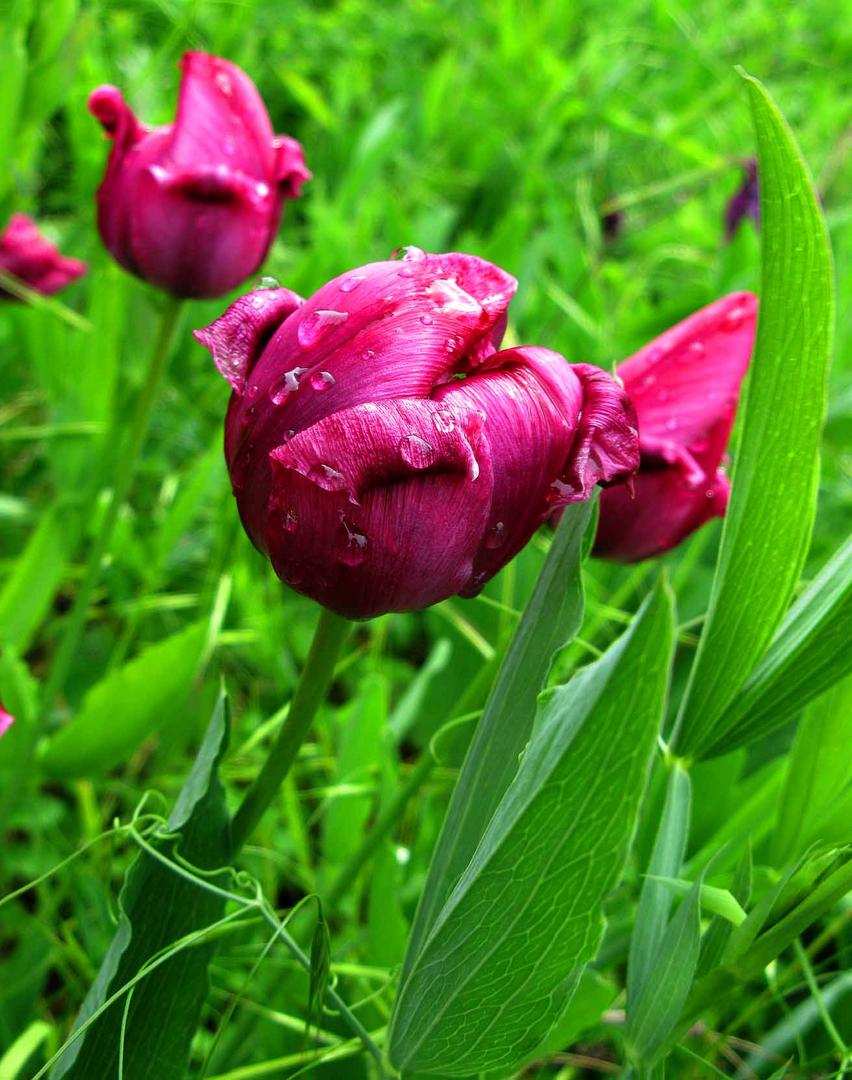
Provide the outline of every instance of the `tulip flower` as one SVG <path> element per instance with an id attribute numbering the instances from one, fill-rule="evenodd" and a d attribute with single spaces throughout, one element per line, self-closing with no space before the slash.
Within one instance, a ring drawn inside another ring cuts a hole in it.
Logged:
<path id="1" fill-rule="evenodd" d="M 593 554 L 627 563 L 658 555 L 676 546 L 706 521 L 725 514 L 730 486 L 722 464 L 735 416 L 740 386 L 750 361 L 755 331 L 757 298 L 750 293 L 734 293 L 696 312 L 618 366 L 617 373 L 635 406 L 639 424 L 641 464 L 631 488 L 605 490 L 601 498 L 599 526 Z"/>
<path id="2" fill-rule="evenodd" d="M 172 125 L 151 129 L 140 123 L 116 86 L 102 86 L 91 94 L 88 105 L 113 143 L 106 174 L 98 192 L 98 222 L 103 242 L 119 263 L 131 272 L 177 297 L 213 297 L 227 292 L 257 270 L 266 255 L 277 230 L 284 200 L 298 197 L 302 183 L 309 178 L 299 143 L 286 136 L 275 136 L 265 107 L 252 81 L 241 69 L 223 59 L 199 52 L 187 52 L 182 61 L 183 74 L 176 120 Z"/>
<path id="3" fill-rule="evenodd" d="M 86 273 L 87 267 L 84 262 L 63 256 L 58 249 L 41 235 L 34 221 L 24 214 L 16 213 L 11 218 L 5 230 L 0 236 L 0 271 L 13 276 L 35 291 L 45 295 L 52 294 L 62 289 Z M 0 298 L 13 299 L 12 294 L 0 288 Z"/>
<path id="4" fill-rule="evenodd" d="M 10 729 L 14 722 L 14 716 L 4 709 L 1 702 L 0 705 L 0 738 Z"/>
<path id="5" fill-rule="evenodd" d="M 287 289 L 258 290 L 238 300 L 211 327 L 195 332 L 233 388 L 225 429 L 225 455 L 241 517 L 248 534 L 286 583 L 350 619 L 421 608 L 456 594 L 471 596 L 525 545 L 538 526 L 558 507 L 587 498 L 593 486 L 627 479 L 639 461 L 633 406 L 612 376 L 589 365 L 570 366 L 558 353 L 532 345 L 498 351 L 516 281 L 499 267 L 467 254 L 430 255 L 408 248 L 403 259 L 373 263 L 332 280 L 305 302 Z"/>

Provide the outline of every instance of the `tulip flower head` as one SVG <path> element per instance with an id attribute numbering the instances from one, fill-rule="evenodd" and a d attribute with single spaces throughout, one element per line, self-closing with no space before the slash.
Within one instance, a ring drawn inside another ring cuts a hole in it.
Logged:
<path id="1" fill-rule="evenodd" d="M 0 702 L 0 738 L 10 729 L 14 722 L 14 716 L 7 711 L 5 709 Z"/>
<path id="2" fill-rule="evenodd" d="M 633 408 L 615 379 L 591 365 L 572 366 L 550 349 L 527 346 L 498 351 L 516 282 L 507 272 L 476 257 L 459 254 L 428 255 L 412 247 L 403 259 L 372 263 L 332 280 L 305 302 L 287 289 L 258 290 L 239 299 L 211 327 L 195 332 L 233 388 L 225 429 L 225 455 L 241 517 L 249 536 L 287 584 L 351 619 L 422 608 L 456 594 L 471 596 L 527 543 L 537 527 L 556 507 L 587 498 L 594 484 L 625 480 L 639 463 Z"/>
<path id="3" fill-rule="evenodd" d="M 5 230 L 0 236 L 0 271 L 14 276 L 30 288 L 44 295 L 52 294 L 62 289 L 86 273 L 87 267 L 83 261 L 63 256 L 58 249 L 41 235 L 32 219 L 23 214 L 15 213 L 11 218 Z M 0 299 L 13 299 L 12 295 L 0 287 Z"/>
<path id="4" fill-rule="evenodd" d="M 725 514 L 730 486 L 722 464 L 735 417 L 740 386 L 750 360 L 755 333 L 757 298 L 749 293 L 735 293 L 705 307 L 659 337 L 619 366 L 616 370 L 637 410 L 642 461 L 631 492 L 624 488 L 605 491 L 601 498 L 599 527 L 593 552 L 597 556 L 629 562 L 644 559 L 671 549 L 711 518 Z"/>
<path id="5" fill-rule="evenodd" d="M 266 255 L 277 230 L 284 200 L 298 197 L 302 183 L 309 178 L 299 143 L 286 136 L 274 136 L 265 106 L 251 80 L 241 69 L 221 58 L 198 52 L 187 52 L 182 61 L 183 74 L 175 123 L 152 130 L 139 122 L 116 86 L 101 86 L 90 95 L 89 107 L 113 143 L 104 179 L 98 191 L 98 222 L 103 242 L 119 263 L 131 272 L 178 297 L 213 297 L 227 292 L 257 270 Z"/>

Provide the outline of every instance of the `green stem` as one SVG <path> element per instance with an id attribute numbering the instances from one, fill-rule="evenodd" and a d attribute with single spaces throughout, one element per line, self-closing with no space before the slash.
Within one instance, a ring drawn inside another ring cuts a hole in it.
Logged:
<path id="1" fill-rule="evenodd" d="M 182 301 L 170 297 L 167 301 L 150 359 L 144 384 L 137 398 L 129 432 L 122 452 L 118 458 L 113 476 L 111 498 L 99 531 L 90 550 L 83 579 L 78 591 L 46 684 L 42 701 L 41 720 L 49 713 L 56 695 L 63 689 L 80 642 L 92 596 L 100 575 L 104 557 L 108 552 L 121 508 L 130 490 L 142 447 L 149 428 L 151 416 L 165 370 L 182 308 Z"/>
<path id="2" fill-rule="evenodd" d="M 233 819 L 232 834 L 232 854 L 236 855 L 251 834 L 277 793 L 293 762 L 332 680 L 338 656 L 351 628 L 349 621 L 327 610 L 322 609 L 309 654 L 286 718 L 283 722 L 275 743 L 262 769 L 246 793 Z"/>

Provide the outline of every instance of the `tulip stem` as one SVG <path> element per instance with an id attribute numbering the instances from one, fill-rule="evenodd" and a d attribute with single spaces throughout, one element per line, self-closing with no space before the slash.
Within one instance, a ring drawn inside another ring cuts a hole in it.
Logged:
<path id="1" fill-rule="evenodd" d="M 308 656 L 288 712 L 266 762 L 246 793 L 234 817 L 232 827 L 232 854 L 236 855 L 254 830 L 267 808 L 276 796 L 295 759 L 319 707 L 323 701 L 333 677 L 340 651 L 350 632 L 352 623 L 326 609 L 322 609 Z"/>
<path id="2" fill-rule="evenodd" d="M 117 459 L 113 476 L 111 498 L 99 530 L 90 550 L 82 582 L 78 590 L 44 690 L 41 714 L 42 721 L 47 716 L 57 695 L 64 687 L 82 635 L 91 598 L 100 576 L 103 560 L 108 552 L 121 508 L 130 490 L 175 336 L 183 302 L 168 296 L 150 359 L 144 383 L 137 397 L 129 432 L 122 452 Z"/>

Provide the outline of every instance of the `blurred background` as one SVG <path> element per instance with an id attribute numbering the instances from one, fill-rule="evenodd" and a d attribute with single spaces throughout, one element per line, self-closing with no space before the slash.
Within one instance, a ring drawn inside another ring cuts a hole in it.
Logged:
<path id="1" fill-rule="evenodd" d="M 758 289 L 759 234 L 751 217 L 726 230 L 726 207 L 744 183 L 755 146 L 737 64 L 764 81 L 793 127 L 820 191 L 833 240 L 840 306 L 818 519 L 809 568 L 819 567 L 849 530 L 852 394 L 848 301 L 851 283 L 852 24 L 832 0 L 783 7 L 769 0 L 719 0 L 711 5 L 590 0 L 405 0 L 401 3 L 147 0 L 124 3 L 7 0 L 0 24 L 0 217 L 29 212 L 66 254 L 89 261 L 90 274 L 48 304 L 0 304 L 0 636 L 5 658 L 0 679 L 40 680 L 49 666 L 105 497 L 105 483 L 150 351 L 161 296 L 121 271 L 101 248 L 93 205 L 109 148 L 85 103 L 94 86 L 114 82 L 147 124 L 173 119 L 182 51 L 199 48 L 231 59 L 252 75 L 277 129 L 301 140 L 313 178 L 286 213 L 264 272 L 306 296 L 331 277 L 405 245 L 470 252 L 497 262 L 520 279 L 510 314 L 509 340 L 546 345 L 575 361 L 611 366 L 691 311 L 734 289 Z M 184 778 L 223 676 L 234 702 L 234 732 L 224 775 L 234 790 L 255 773 L 270 724 L 291 692 L 316 617 L 313 605 L 283 588 L 239 527 L 221 454 L 221 428 L 229 390 L 189 332 L 223 311 L 225 300 L 189 304 L 142 461 L 88 617 L 84 641 L 53 728 L 79 712 L 91 688 L 151 645 L 184 635 L 144 676 L 166 688 L 130 709 L 136 741 L 126 760 L 93 759 L 89 772 L 51 778 L 23 799 L 7 823 L 6 872 L 13 887 L 46 872 L 120 817 L 126 819 L 149 787 L 172 799 Z M 379 802 L 403 782 L 420 751 L 475 685 L 464 712 L 478 708 L 476 678 L 514 625 L 542 559 L 546 540 L 539 538 L 474 601 L 451 600 L 426 613 L 378 619 L 358 631 L 316 735 L 245 859 L 274 905 L 289 906 L 350 858 Z M 102 841 L 22 904 L 0 911 L 0 1051 L 33 1022 L 45 1024 L 44 1053 L 61 1044 L 112 932 L 105 882 L 117 888 L 132 851 Z M 386 1020 L 392 996 L 388 974 L 397 963 L 457 764 L 451 746 L 338 916 L 333 941 L 338 976 L 374 1026 Z M 306 980 L 271 954 L 224 1032 L 210 1076 L 290 1075 L 238 1070 L 301 1048 Z M 698 851 L 769 776 L 792 736 L 786 730 L 766 743 L 697 768 L 692 849 Z M 591 564 L 584 641 L 595 648 L 611 640 L 640 600 L 654 568 Z M 677 592 L 683 655 L 695 645 L 693 620 L 704 612 L 718 539 L 717 521 L 668 558 Z M 198 1055 L 263 944 L 248 935 L 219 952 Z M 603 964 L 619 965 L 630 890 L 614 904 Z M 786 1011 L 769 995 L 747 1018 L 757 1032 L 781 1023 Z M 807 1057 L 819 1058 L 824 1033 L 812 1025 L 800 1033 Z M 356 1077 L 367 1067 L 353 1059 L 320 1071 Z M 15 767 L 11 733 L 0 751 L 0 774 Z M 104 715 L 122 726 L 121 697 L 107 698 Z M 829 963 L 851 955 L 848 924 Z"/>

